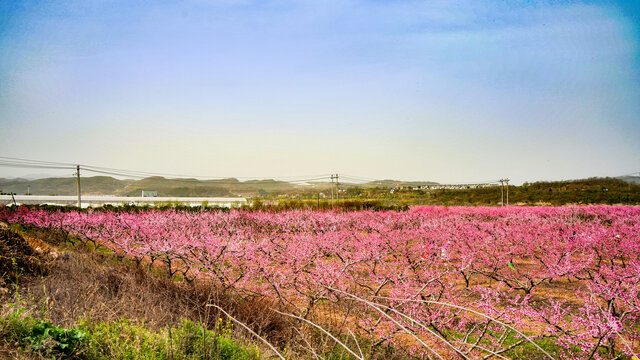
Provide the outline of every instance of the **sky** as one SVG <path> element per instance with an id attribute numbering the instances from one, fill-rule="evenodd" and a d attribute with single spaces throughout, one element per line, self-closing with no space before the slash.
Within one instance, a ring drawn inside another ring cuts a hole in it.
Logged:
<path id="1" fill-rule="evenodd" d="M 209 177 L 251 177 L 266 178 L 334 173 L 379 179 L 424 180 L 452 183 L 480 182 L 509 177 L 513 183 L 622 175 L 640 171 L 640 1 L 401 1 L 184 0 L 180 1 L 0 1 L 0 156 Z M 0 177 L 25 176 L 43 170 L 0 167 Z M 71 176 L 71 171 L 45 170 L 48 175 Z"/>

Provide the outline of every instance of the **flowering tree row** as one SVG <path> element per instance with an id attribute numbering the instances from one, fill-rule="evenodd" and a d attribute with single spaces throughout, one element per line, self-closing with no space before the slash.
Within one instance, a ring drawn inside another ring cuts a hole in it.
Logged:
<path id="1" fill-rule="evenodd" d="M 172 277 L 178 273 L 185 278 L 212 281 L 218 286 L 241 294 L 271 297 L 278 300 L 302 319 L 313 319 L 328 306 L 349 310 L 347 327 L 371 338 L 372 344 L 388 342 L 410 349 L 413 354 L 431 358 L 449 356 L 470 359 L 508 356 L 521 347 L 545 357 L 573 359 L 609 359 L 636 355 L 640 335 L 640 207 L 591 206 L 587 207 L 473 208 L 422 207 L 403 212 L 329 212 L 293 211 L 274 213 L 236 211 L 193 213 L 154 210 L 132 213 L 96 212 L 57 212 L 23 209 L 2 212 L 7 221 L 66 231 L 84 241 L 109 248 L 120 256 L 163 266 Z"/>

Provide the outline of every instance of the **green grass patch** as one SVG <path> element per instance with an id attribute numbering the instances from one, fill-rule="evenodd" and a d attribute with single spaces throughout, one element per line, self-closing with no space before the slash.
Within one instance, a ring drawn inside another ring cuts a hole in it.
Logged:
<path id="1" fill-rule="evenodd" d="M 205 329 L 201 324 L 186 320 L 175 327 L 167 327 L 154 331 L 143 325 L 124 320 L 113 323 L 94 323 L 87 320 L 79 322 L 75 327 L 65 328 L 55 325 L 48 321 L 40 320 L 28 315 L 20 308 L 14 308 L 0 318 L 0 337 L 13 344 L 19 344 L 20 350 L 48 359 L 173 359 L 177 360 L 185 359 L 254 360 L 263 358 L 257 347 L 240 340 L 234 336 L 233 327 L 230 323 L 221 324 L 214 330 Z"/>
<path id="2" fill-rule="evenodd" d="M 85 332 L 77 328 L 66 329 L 62 327 L 54 325 L 50 321 L 39 320 L 24 314 L 23 309 L 16 309 L 0 319 L 0 333 L 5 339 L 14 343 L 18 343 L 21 349 L 38 355 L 45 358 L 77 358 L 86 347 L 88 338 Z"/>

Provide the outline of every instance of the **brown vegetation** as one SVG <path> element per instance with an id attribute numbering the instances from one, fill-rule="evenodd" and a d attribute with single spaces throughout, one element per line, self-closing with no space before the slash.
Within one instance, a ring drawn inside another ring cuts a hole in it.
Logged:
<path id="1" fill-rule="evenodd" d="M 184 319 L 202 323 L 213 329 L 221 315 L 216 309 L 206 304 L 217 304 L 275 344 L 285 346 L 292 333 L 290 320 L 269 310 L 273 305 L 263 299 L 237 296 L 233 294 L 222 294 L 215 289 L 196 282 L 177 282 L 133 263 L 120 262 L 111 255 L 88 249 L 78 245 L 66 251 L 55 250 L 66 248 L 62 242 L 66 236 L 37 229 L 30 230 L 30 234 L 13 232 L 5 228 L 0 231 L 0 271 L 6 280 L 0 298 L 0 302 L 7 304 L 19 297 L 26 308 L 45 308 L 47 318 L 54 324 L 71 327 L 82 319 L 98 322 L 113 322 L 125 319 L 146 324 L 151 329 L 177 325 Z M 53 244 L 57 247 L 48 246 L 47 251 L 37 251 L 29 242 L 39 243 L 44 240 Z M 0 354 L 17 354 L 11 345 L 0 343 Z M 11 288 L 12 284 L 19 285 L 16 292 Z"/>

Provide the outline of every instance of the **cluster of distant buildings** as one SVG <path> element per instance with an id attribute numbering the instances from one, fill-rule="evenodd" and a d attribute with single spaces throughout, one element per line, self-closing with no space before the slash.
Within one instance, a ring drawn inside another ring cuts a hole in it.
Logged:
<path id="1" fill-rule="evenodd" d="M 472 189 L 476 189 L 489 187 L 496 186 L 496 184 L 490 184 L 439 184 L 425 185 L 413 186 L 409 188 L 412 190 L 438 190 L 449 189 L 453 190 Z M 404 187 L 400 187 L 401 190 Z"/>

